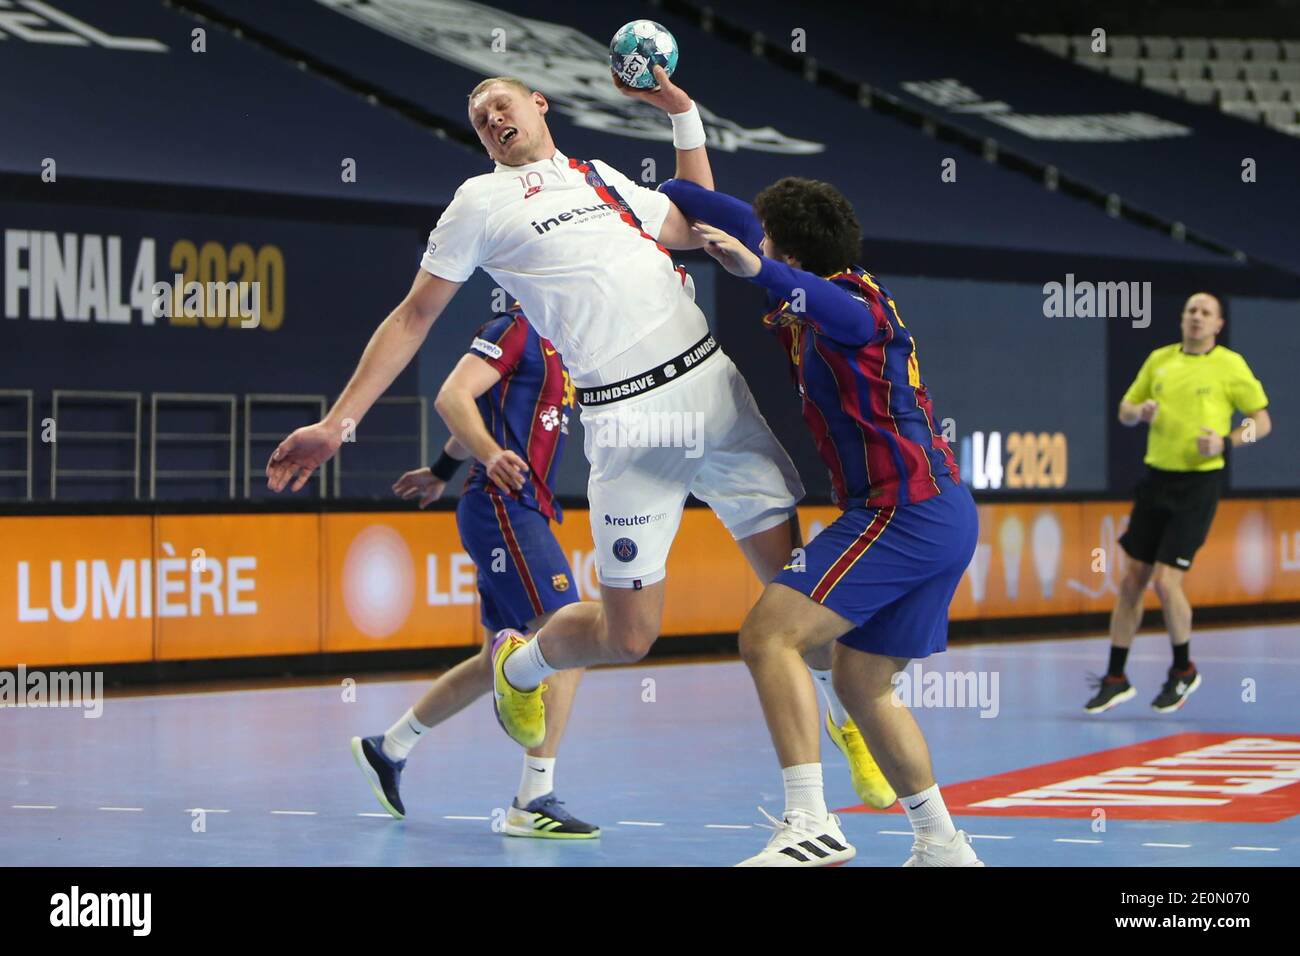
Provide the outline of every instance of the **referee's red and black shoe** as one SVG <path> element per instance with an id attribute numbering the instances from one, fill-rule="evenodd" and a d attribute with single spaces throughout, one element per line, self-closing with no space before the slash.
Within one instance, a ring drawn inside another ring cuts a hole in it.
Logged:
<path id="1" fill-rule="evenodd" d="M 1152 708 L 1158 712 L 1165 713 L 1175 711 L 1181 708 L 1189 696 L 1201 685 L 1201 676 L 1193 663 L 1183 670 L 1171 669 L 1159 695 L 1152 702 Z"/>
<path id="2" fill-rule="evenodd" d="M 1115 706 L 1131 699 L 1136 695 L 1136 691 L 1125 677 L 1120 676 L 1107 675 L 1101 678 L 1096 678 L 1096 693 L 1085 705 L 1086 713 L 1101 713 Z"/>

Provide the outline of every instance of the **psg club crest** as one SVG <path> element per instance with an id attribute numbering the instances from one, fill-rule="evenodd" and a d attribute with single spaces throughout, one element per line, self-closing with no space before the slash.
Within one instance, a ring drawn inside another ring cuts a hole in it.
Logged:
<path id="1" fill-rule="evenodd" d="M 637 546 L 632 539 L 624 537 L 618 539 L 613 543 L 612 550 L 614 557 L 620 561 L 626 563 L 631 561 L 637 556 L 638 550 Z"/>
<path id="2" fill-rule="evenodd" d="M 554 590 L 558 592 L 564 592 L 568 590 L 569 586 L 569 581 L 567 575 L 560 573 L 552 576 L 552 585 Z"/>

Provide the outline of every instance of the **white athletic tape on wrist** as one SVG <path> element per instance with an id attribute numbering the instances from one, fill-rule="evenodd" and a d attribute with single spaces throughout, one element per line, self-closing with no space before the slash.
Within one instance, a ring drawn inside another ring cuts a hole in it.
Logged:
<path id="1" fill-rule="evenodd" d="M 673 128 L 673 144 L 676 149 L 687 150 L 701 147 L 705 145 L 706 137 L 704 126 L 697 106 L 692 102 L 690 108 L 682 113 L 669 115 Z"/>

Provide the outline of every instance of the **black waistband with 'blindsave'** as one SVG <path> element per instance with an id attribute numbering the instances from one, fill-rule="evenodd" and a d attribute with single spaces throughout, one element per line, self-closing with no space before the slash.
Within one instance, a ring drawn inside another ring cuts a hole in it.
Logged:
<path id="1" fill-rule="evenodd" d="M 718 351 L 718 345 L 712 333 L 708 333 L 700 340 L 677 356 L 659 366 L 637 375 L 612 384 L 579 389 L 579 403 L 586 407 L 605 405 L 643 394 L 661 386 L 692 370 Z"/>

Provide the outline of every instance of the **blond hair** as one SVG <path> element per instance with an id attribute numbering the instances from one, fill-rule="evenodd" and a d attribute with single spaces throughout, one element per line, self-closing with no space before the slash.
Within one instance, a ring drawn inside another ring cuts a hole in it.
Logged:
<path id="1" fill-rule="evenodd" d="M 510 76 L 493 76 L 480 81 L 469 94 L 468 98 L 470 102 L 484 90 L 495 83 L 502 83 L 514 87 L 526 97 L 531 96 L 533 90 L 520 79 Z"/>

